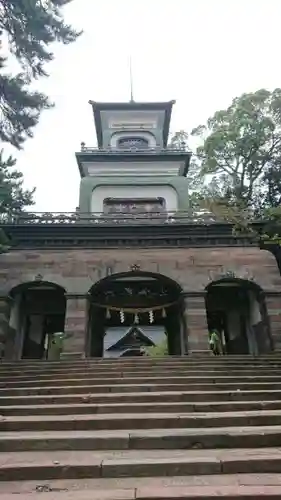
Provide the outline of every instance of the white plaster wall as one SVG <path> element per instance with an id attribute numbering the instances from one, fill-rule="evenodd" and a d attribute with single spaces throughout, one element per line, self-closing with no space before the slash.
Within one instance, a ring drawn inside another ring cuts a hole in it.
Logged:
<path id="1" fill-rule="evenodd" d="M 107 110 L 101 111 L 101 118 L 103 123 L 107 125 L 111 129 L 121 129 L 125 126 L 127 128 L 134 128 L 136 127 L 142 129 L 155 129 L 158 127 L 162 127 L 164 122 L 165 116 L 165 111 L 157 109 L 153 111 L 149 110 L 129 110 L 119 111 Z"/>
<path id="2" fill-rule="evenodd" d="M 142 176 L 149 177 L 162 176 L 178 176 L 180 171 L 184 166 L 184 161 L 177 159 L 173 161 L 167 161 L 155 160 L 149 161 L 152 155 L 148 154 L 147 161 L 135 161 L 131 160 L 127 162 L 122 161 L 114 162 L 111 161 L 107 162 L 96 162 L 86 161 L 82 162 L 83 170 L 86 176 L 101 176 L 106 177 L 119 176 L 134 176 L 138 178 Z"/>
<path id="3" fill-rule="evenodd" d="M 129 198 L 127 199 L 153 198 L 160 197 L 165 199 L 167 211 L 173 212 L 178 210 L 178 198 L 176 190 L 170 186 L 161 185 L 145 186 L 130 185 L 128 186 L 99 186 L 94 189 L 92 193 L 91 204 L 91 213 L 99 213 L 103 212 L 103 203 L 105 198 Z"/>

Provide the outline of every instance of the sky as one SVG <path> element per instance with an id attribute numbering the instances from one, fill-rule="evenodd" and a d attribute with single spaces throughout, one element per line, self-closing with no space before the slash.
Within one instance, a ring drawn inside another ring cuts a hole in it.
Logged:
<path id="1" fill-rule="evenodd" d="M 36 187 L 36 205 L 32 210 L 73 212 L 78 204 L 80 176 L 74 153 L 79 150 L 82 140 L 88 146 L 96 146 L 94 122 L 89 101 L 128 101 L 130 97 L 129 58 L 132 57 L 134 90 L 134 100 L 139 101 L 155 101 L 176 100 L 171 125 L 171 132 L 183 129 L 188 131 L 202 123 L 217 110 L 226 108 L 235 96 L 262 88 L 272 89 L 281 86 L 280 50 L 281 46 L 281 0 L 74 0 L 64 9 L 66 21 L 84 32 L 76 43 L 66 46 L 54 45 L 55 60 L 48 66 L 49 78 L 40 80 L 37 84 L 37 88 L 49 95 L 56 105 L 54 109 L 43 113 L 39 124 L 34 131 L 34 138 L 27 140 L 22 152 L 13 152 L 18 159 L 17 167 L 24 173 L 25 187 Z"/>

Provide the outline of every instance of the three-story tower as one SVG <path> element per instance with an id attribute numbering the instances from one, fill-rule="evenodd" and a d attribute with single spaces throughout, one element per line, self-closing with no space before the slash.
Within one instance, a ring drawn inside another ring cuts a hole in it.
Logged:
<path id="1" fill-rule="evenodd" d="M 188 189 L 186 175 L 189 166 L 190 152 L 183 147 L 175 148 L 169 147 L 168 142 L 171 114 L 174 101 L 159 103 L 137 103 L 133 101 L 125 103 L 98 103 L 90 101 L 93 111 L 97 137 L 98 148 L 88 147 L 82 142 L 81 151 L 76 155 L 81 177 L 79 210 L 81 214 L 94 213 L 98 215 L 123 214 L 127 216 L 135 214 L 171 214 L 188 208 Z"/>

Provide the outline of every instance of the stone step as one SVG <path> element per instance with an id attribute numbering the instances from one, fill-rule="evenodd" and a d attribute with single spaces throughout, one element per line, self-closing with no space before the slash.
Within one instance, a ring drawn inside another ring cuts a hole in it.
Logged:
<path id="1" fill-rule="evenodd" d="M 265 391 L 270 390 L 281 391 L 281 382 L 240 382 L 242 381 L 231 382 L 195 383 L 189 383 L 185 381 L 174 383 L 171 380 L 171 383 L 137 383 L 133 380 L 124 383 L 120 378 L 120 381 L 116 380 L 115 383 L 105 384 L 100 383 L 95 385 L 81 385 L 77 386 L 65 385 L 56 385 L 40 387 L 41 386 L 21 387 L 5 387 L 0 388 L 0 398 L 14 396 L 29 396 L 60 395 L 89 394 L 135 392 L 167 392 L 172 391 L 176 392 L 187 391 L 195 392 L 202 391 L 206 392 L 211 391 L 227 391 L 231 392 L 240 391 Z"/>
<path id="2" fill-rule="evenodd" d="M 96 376 L 111 376 L 113 377 L 119 374 L 128 374 L 129 377 L 132 373 L 137 374 L 149 374 L 176 373 L 174 374 L 183 373 L 191 374 L 204 373 L 237 373 L 237 372 L 257 374 L 262 373 L 273 373 L 278 374 L 281 370 L 281 366 L 271 365 L 273 366 L 267 366 L 259 365 L 255 367 L 243 365 L 239 367 L 231 365 L 225 366 L 213 366 L 205 365 L 201 367 L 197 365 L 193 367 L 188 366 L 174 367 L 167 367 L 163 366 L 159 367 L 155 366 L 149 367 L 129 367 L 120 371 L 119 369 L 113 368 L 109 370 L 103 369 L 95 369 L 91 368 L 87 369 L 75 368 L 75 367 L 63 370 L 51 370 L 51 369 L 42 371 L 38 370 L 30 371 L 26 371 L 22 370 L 17 372 L 2 372 L 0 375 L 0 380 L 4 380 L 8 379 L 17 380 L 29 378 L 33 379 L 47 377 L 57 378 L 62 377 L 73 378 L 77 376 L 84 377 L 89 375 Z"/>
<path id="3" fill-rule="evenodd" d="M 38 405 L 16 405 L 0 406 L 0 415 L 5 416 L 53 415 L 63 415 L 104 414 L 143 413 L 153 413 L 162 412 L 166 413 L 181 412 L 191 413 L 204 412 L 223 412 L 248 411 L 277 410 L 281 410 L 281 401 L 218 401 L 216 402 L 204 403 L 194 402 L 196 403 L 180 402 L 152 402 L 148 403 L 144 402 L 136 403 L 103 403 L 93 404 L 89 403 L 85 404 L 56 404 L 50 405 L 46 404 Z"/>
<path id="4" fill-rule="evenodd" d="M 20 361 L 17 365 L 9 366 L 1 362 L 0 369 L 0 373 L 6 372 L 4 373 L 24 372 L 28 371 L 33 372 L 49 370 L 60 371 L 71 369 L 81 370 L 94 369 L 103 369 L 108 371 L 119 368 L 126 369 L 137 367 L 145 369 L 147 367 L 179 367 L 188 365 L 193 366 L 199 365 L 202 366 L 206 364 L 209 366 L 224 366 L 230 364 L 233 366 L 239 366 L 245 364 L 244 360 L 236 361 L 229 361 L 221 360 L 217 361 L 207 360 L 203 362 L 201 361 L 196 362 L 188 360 L 187 357 L 180 360 L 172 361 L 167 357 L 166 360 L 157 360 L 157 358 L 145 358 L 145 361 L 140 362 L 135 358 L 122 363 L 118 362 L 109 364 L 92 362 L 84 363 L 75 363 L 67 364 L 61 361 L 55 363 L 42 361 L 36 365 L 21 365 Z M 262 360 L 257 361 L 248 361 L 250 366 L 264 365 L 267 364 L 280 366 L 281 361 L 277 360 L 268 361 Z"/>
<path id="5" fill-rule="evenodd" d="M 220 402 L 229 401 L 281 401 L 281 390 L 242 390 L 236 389 L 232 390 L 194 391 L 160 391 L 133 392 L 134 387 L 130 386 L 132 392 L 117 392 L 100 393 L 60 394 L 55 394 L 11 396 L 0 396 L 0 406 L 33 404 L 31 405 L 58 404 L 86 404 L 97 403 L 101 404 L 116 403 L 155 402 L 187 402 L 191 403 L 196 402 L 202 402 L 206 403 L 220 401 Z"/>
<path id="6" fill-rule="evenodd" d="M 36 481 L 35 487 L 24 494 L 35 497 L 48 495 L 48 499 L 73 494 L 81 500 L 89 493 L 88 499 L 126 500 L 134 498 L 151 499 L 215 498 L 236 499 L 281 498 L 281 359 L 280 355 L 255 358 L 247 356 L 215 358 L 211 356 L 155 358 L 134 358 L 123 360 L 86 360 L 55 362 L 27 362 L 0 365 L 0 497 L 13 494 L 11 485 L 15 479 L 26 484 L 28 480 Z M 73 480 L 77 490 L 65 491 L 40 488 L 41 483 L 50 484 Z M 244 484 L 233 480 L 242 472 L 260 479 Z M 89 492 L 77 485 L 82 478 L 86 481 L 99 481 L 100 485 L 93 486 Z M 277 474 L 279 482 L 267 483 L 260 477 L 269 474 Z M 204 482 L 199 480 L 207 475 L 209 479 Z M 182 475 L 184 483 L 177 481 Z M 119 487 L 116 480 L 124 482 Z M 191 483 L 197 477 L 198 484 Z"/>
<path id="7" fill-rule="evenodd" d="M 75 372 L 67 371 L 63 371 L 59 373 L 49 373 L 26 375 L 8 375 L 0 377 L 0 382 L 4 383 L 15 384 L 25 382 L 35 383 L 39 379 L 43 381 L 51 381 L 75 379 L 77 380 L 93 378 L 104 378 L 109 377 L 113 378 L 118 377 L 145 377 L 150 376 L 167 377 L 167 369 L 155 370 L 157 369 L 139 369 L 137 366 L 135 370 L 123 371 L 118 370 L 114 371 L 109 371 L 105 370 L 101 371 L 91 370 Z M 243 375 L 248 377 L 261 376 L 272 376 L 281 377 L 281 369 L 266 367 L 255 369 L 249 369 L 245 366 L 238 369 L 225 368 L 209 369 L 198 369 L 198 367 L 191 368 L 169 369 L 169 376 L 176 376 L 199 377 L 201 376 L 208 377 L 221 376 L 219 377 L 230 376 L 234 377 Z"/>
<path id="8" fill-rule="evenodd" d="M 219 449 L 246 448 L 281 447 L 281 426 L 268 426 L 236 427 L 173 429 L 118 430 L 104 431 L 67 431 L 13 432 L 0 432 L 0 448 L 2 452 L 45 451 L 58 451 L 65 450 L 72 451 L 75 455 L 77 450 L 122 450 L 126 449 L 135 450 L 166 450 Z"/>
<path id="9" fill-rule="evenodd" d="M 255 500 L 259 498 L 266 500 L 275 499 L 280 499 L 281 487 L 277 486 L 264 486 L 260 487 L 254 486 L 225 486 L 211 487 L 207 486 L 195 487 L 176 486 L 158 487 L 155 481 L 154 486 L 139 488 L 106 490 L 83 491 L 79 496 L 79 500 L 211 500 L 218 497 L 222 500 Z M 77 492 L 62 492 L 52 491 L 48 492 L 25 494 L 23 496 L 23 500 L 77 500 Z M 14 500 L 10 494 L 2 494 L 0 500 Z"/>
<path id="10" fill-rule="evenodd" d="M 34 415 L 24 416 L 10 416 L 0 418 L 0 432 L 25 432 L 32 431 L 36 432 L 41 431 L 77 431 L 96 430 L 151 429 L 167 429 L 171 428 L 186 429 L 206 427 L 211 428 L 226 427 L 230 426 L 234 427 L 265 426 L 281 426 L 281 410 L 264 410 L 262 411 L 226 412 L 222 413 L 218 412 L 196 413 L 135 413 L 87 415 L 44 415 L 38 416 Z"/>
<path id="11" fill-rule="evenodd" d="M 194 356 L 190 355 L 178 356 L 162 356 L 152 357 L 148 356 L 136 357 L 135 356 L 123 358 L 108 358 L 92 357 L 70 360 L 65 359 L 57 360 L 40 360 L 30 359 L 14 361 L 8 361 L 2 360 L 1 365 L 5 367 L 36 367 L 39 365 L 54 365 L 69 366 L 74 365 L 78 366 L 94 364 L 97 365 L 107 365 L 105 366 L 120 364 L 119 365 L 136 363 L 140 364 L 155 363 L 179 363 L 183 362 L 198 363 L 211 362 L 216 363 L 224 361 L 225 362 L 244 362 L 246 359 L 248 363 L 261 362 L 281 362 L 281 354 L 276 355 L 272 354 L 255 356 L 246 354 L 244 355 L 229 355 L 213 356 L 212 352 L 207 350 L 208 354 L 207 356 Z"/>
<path id="12" fill-rule="evenodd" d="M 33 374 L 53 371 L 54 373 L 66 371 L 70 370 L 74 372 L 77 371 L 86 371 L 90 369 L 111 371 L 110 370 L 116 371 L 118 368 L 122 368 L 122 370 L 140 368 L 144 369 L 151 368 L 160 368 L 165 369 L 169 368 L 194 367 L 209 367 L 211 368 L 222 367 L 226 368 L 231 367 L 235 368 L 244 367 L 246 363 L 249 368 L 257 368 L 266 366 L 280 368 L 281 366 L 281 360 L 271 359 L 273 360 L 262 360 L 258 358 L 254 360 L 241 360 L 237 361 L 229 360 L 225 357 L 222 357 L 218 362 L 216 357 L 213 362 L 211 358 L 206 361 L 190 361 L 187 356 L 180 361 L 159 361 L 155 358 L 148 362 L 144 361 L 140 362 L 135 360 L 130 362 L 112 364 L 90 363 L 78 364 L 73 362 L 71 365 L 67 365 L 62 362 L 58 362 L 54 364 L 42 361 L 36 365 L 22 365 L 19 363 L 13 366 L 8 366 L 2 363 L 0 366 L 0 375 L 15 374 L 21 374 L 28 373 Z"/>
<path id="13" fill-rule="evenodd" d="M 137 450 L 105 451 L 79 452 L 71 453 L 70 451 L 21 453 L 1 453 L 0 481 L 51 480 L 55 479 L 92 478 L 154 477 L 200 475 L 214 475 L 250 473 L 281 473 L 281 450 L 277 448 L 267 449 L 214 450 Z"/>
<path id="14" fill-rule="evenodd" d="M 138 369 L 131 371 L 114 371 L 116 372 L 101 371 L 97 372 L 92 370 L 74 373 L 67 371 L 55 374 L 50 373 L 27 375 L 8 375 L 0 377 L 0 383 L 3 385 L 16 385 L 20 386 L 26 382 L 32 384 L 39 381 L 46 382 L 50 381 L 54 382 L 65 380 L 75 380 L 79 381 L 85 379 L 122 378 L 161 377 L 167 377 L 167 370 L 138 370 Z M 239 369 L 213 369 L 213 370 L 192 369 L 168 370 L 169 377 L 192 377 L 197 379 L 201 377 L 209 378 L 220 377 L 239 377 L 243 376 L 252 378 L 253 377 L 276 377 L 281 378 L 281 369 L 277 369 L 263 368 L 255 370 L 250 370 L 244 367 Z"/>
<path id="15" fill-rule="evenodd" d="M 141 486 L 137 488 L 115 488 L 111 490 L 107 488 L 102 490 L 84 490 L 79 493 L 79 500 L 211 500 L 218 497 L 222 500 L 255 500 L 259 498 L 266 500 L 275 499 L 280 499 L 281 490 L 281 486 L 255 486 L 235 485 L 231 486 L 227 485 L 205 486 L 174 486 L 174 481 L 171 481 L 171 486 L 162 486 L 159 478 L 155 478 L 151 486 Z M 22 494 L 23 500 L 77 500 L 77 491 L 61 491 L 44 489 L 41 493 L 39 488 L 37 492 Z M 1 500 L 13 500 L 12 494 L 6 493 L 1 495 Z"/>
<path id="16" fill-rule="evenodd" d="M 131 385 L 156 383 L 160 384 L 164 382 L 168 382 L 178 384 L 199 384 L 242 383 L 277 383 L 281 384 L 281 372 L 277 375 L 257 375 L 248 375 L 240 374 L 235 376 L 231 375 L 220 375 L 214 374 L 207 376 L 202 374 L 197 376 L 183 375 L 167 375 L 166 371 L 164 375 L 138 376 L 134 375 L 129 378 L 126 373 L 122 376 L 109 377 L 103 376 L 104 377 L 66 378 L 57 379 L 51 378 L 43 380 L 37 378 L 36 383 L 36 387 L 46 387 L 51 386 L 55 383 L 56 387 L 63 386 L 78 386 L 89 385 L 93 386 L 100 385 L 110 385 L 127 384 Z M 34 380 L 24 380 L 22 381 L 8 380 L 4 382 L 0 382 L 0 389 L 16 388 L 25 388 L 34 387 Z"/>
<path id="17" fill-rule="evenodd" d="M 202 362 L 200 363 L 209 362 L 217 363 L 220 362 L 243 362 L 247 359 L 247 362 L 281 362 L 281 353 L 275 354 L 273 353 L 255 356 L 247 354 L 241 355 L 227 355 L 216 357 L 215 358 L 209 350 L 207 356 L 192 356 L 192 354 L 187 356 L 160 356 L 155 358 L 147 356 L 139 357 L 113 358 L 89 358 L 70 360 L 36 360 L 32 359 L 28 360 L 8 361 L 2 361 L 1 364 L 4 367 L 14 368 L 25 367 L 35 367 L 47 365 L 60 366 L 64 367 L 76 365 L 77 366 L 83 366 L 92 364 L 99 365 L 107 365 L 105 366 L 121 364 L 122 365 L 132 364 L 163 363 L 173 363 L 188 362 L 193 363 Z"/>
<path id="18" fill-rule="evenodd" d="M 90 500 L 114 500 L 138 498 L 143 498 L 142 493 L 148 490 L 148 494 L 153 494 L 157 499 L 170 498 L 179 498 L 178 494 L 189 495 L 190 492 L 197 495 L 202 492 L 211 496 L 202 498 L 234 498 L 221 496 L 227 492 L 231 495 L 235 490 L 244 495 L 249 492 L 256 493 L 256 489 L 252 490 L 243 488 L 259 488 L 263 494 L 265 488 L 275 487 L 275 492 L 280 492 L 281 484 L 281 475 L 277 473 L 273 474 L 263 473 L 261 474 L 233 474 L 199 475 L 155 477 L 140 477 L 69 479 L 61 479 L 49 481 L 12 481 L 8 482 L 0 481 L 0 495 L 2 500 L 16 498 L 7 495 L 23 495 L 24 499 L 33 500 L 40 498 L 55 499 L 73 498 L 73 500 L 86 498 Z M 170 496 L 165 496 L 168 490 Z"/>

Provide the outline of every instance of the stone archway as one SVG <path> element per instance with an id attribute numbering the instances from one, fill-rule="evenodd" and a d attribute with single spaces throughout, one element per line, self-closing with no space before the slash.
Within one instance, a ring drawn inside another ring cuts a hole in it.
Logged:
<path id="1" fill-rule="evenodd" d="M 180 305 L 181 287 L 175 282 L 169 278 L 159 274 L 140 271 L 139 270 L 111 275 L 96 283 L 89 291 L 89 308 L 87 342 L 87 356 L 98 357 L 110 357 L 111 347 L 122 339 L 126 337 L 126 349 L 134 348 L 132 338 L 127 338 L 125 334 L 133 325 L 137 326 L 140 333 L 138 340 L 140 348 L 142 346 L 141 337 L 145 346 L 148 338 L 154 345 L 163 344 L 166 340 L 169 354 L 181 354 L 181 309 Z"/>
<path id="2" fill-rule="evenodd" d="M 23 283 L 13 288 L 10 292 L 10 297 L 12 302 L 11 307 L 9 323 L 9 333 L 6 344 L 5 357 L 9 359 L 44 359 L 47 348 L 46 343 L 51 334 L 60 331 L 64 331 L 66 306 L 65 289 L 55 283 L 37 280 L 39 281 Z"/>
<path id="3" fill-rule="evenodd" d="M 224 278 L 210 283 L 206 288 L 206 307 L 207 319 L 209 331 L 215 329 L 219 331 L 224 345 L 224 350 L 226 354 L 249 354 L 256 355 L 269 352 L 273 350 L 273 346 L 270 331 L 269 319 L 267 313 L 264 293 L 260 286 L 251 281 L 235 278 Z"/>

